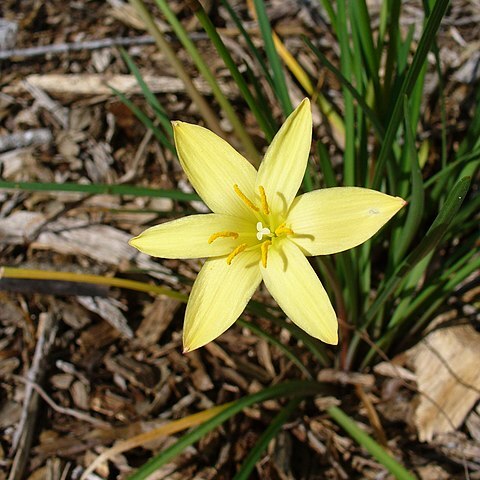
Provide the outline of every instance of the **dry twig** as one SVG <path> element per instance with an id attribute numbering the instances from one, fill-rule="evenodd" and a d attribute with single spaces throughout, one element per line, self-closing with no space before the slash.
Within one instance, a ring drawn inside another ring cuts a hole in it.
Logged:
<path id="1" fill-rule="evenodd" d="M 78 51 L 93 50 L 118 46 L 146 45 L 154 43 L 153 37 L 149 35 L 144 35 L 139 37 L 129 38 L 109 38 L 105 39 L 79 42 L 53 44 L 35 47 L 20 49 L 13 49 L 0 51 L 0 60 L 11 59 L 18 57 L 24 58 L 29 57 L 42 56 L 50 54 L 58 54 Z"/>
<path id="2" fill-rule="evenodd" d="M 31 381 L 26 378 L 19 376 L 14 376 L 15 379 L 28 385 L 32 387 L 40 396 L 52 409 L 61 414 L 71 416 L 80 420 L 85 421 L 94 425 L 101 427 L 110 427 L 109 423 L 91 416 L 83 412 L 73 409 L 61 406 L 54 402 L 54 401 L 45 391 L 40 385 Z"/>
<path id="3" fill-rule="evenodd" d="M 29 457 L 29 453 L 33 437 L 38 410 L 39 402 L 39 395 L 32 385 L 41 383 L 44 377 L 46 360 L 48 357 L 54 342 L 58 328 L 57 318 L 53 315 L 48 313 L 42 313 L 40 317 L 38 328 L 38 339 L 33 357 L 31 366 L 26 377 L 29 383 L 26 384 L 25 394 L 22 412 L 12 443 L 12 450 L 16 452 L 9 475 L 8 480 L 21 480 L 23 477 L 24 470 Z"/>
<path id="4" fill-rule="evenodd" d="M 27 131 L 0 136 L 0 152 L 27 147 L 26 146 L 48 144 L 52 139 L 52 134 L 49 129 L 33 129 Z"/>

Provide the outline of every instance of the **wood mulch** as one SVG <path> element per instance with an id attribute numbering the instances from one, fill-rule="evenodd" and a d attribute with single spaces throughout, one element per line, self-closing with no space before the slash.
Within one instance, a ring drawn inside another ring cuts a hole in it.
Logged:
<path id="1" fill-rule="evenodd" d="M 238 324 L 205 348 L 183 356 L 181 338 L 184 305 L 179 300 L 96 285 L 0 279 L 0 479 L 76 479 L 106 449 L 170 422 L 241 397 L 284 380 L 302 378 L 302 374 L 280 351 Z M 112 40 L 121 38 L 171 118 L 200 123 L 198 114 L 167 62 L 121 0 L 70 1 L 4 0 L 0 6 L 0 17 L 18 27 L 16 38 L 0 46 L 0 174 L 4 180 L 21 181 L 126 184 L 192 191 L 177 162 L 110 91 L 108 83 L 127 93 L 135 103 L 151 115 Z M 480 478 L 480 430 L 478 333 L 473 329 L 432 336 L 409 353 L 366 374 L 321 370 L 303 347 L 286 332 L 258 319 L 259 324 L 294 349 L 304 365 L 333 388 L 327 396 L 303 403 L 266 451 L 251 477 L 265 479 L 307 479 L 390 478 L 382 466 L 356 444 L 325 413 L 325 408 L 335 402 L 421 479 Z M 189 212 L 202 211 L 202 205 L 156 198 L 0 190 L 0 266 L 94 274 L 155 282 L 186 294 L 201 265 L 200 261 L 154 260 L 131 249 L 126 241 L 149 225 Z M 151 478 L 169 479 L 231 479 L 284 401 L 271 401 L 245 410 L 172 460 Z M 461 137 L 466 130 L 479 75 L 480 6 L 477 2 L 453 2 L 439 38 L 449 124 Z M 314 2 L 269 2 L 270 17 L 292 53 L 312 72 L 320 69 L 303 44 L 298 33 L 313 30 L 334 62 L 337 50 Z M 188 8 L 181 1 L 170 3 L 189 30 L 260 148 L 266 147 L 263 137 L 239 96 L 235 86 Z M 88 478 L 125 478 L 155 453 L 174 443 L 179 434 L 152 438 L 102 462 Z M 239 61 L 249 57 L 237 31 L 215 2 L 205 2 Z M 439 138 L 440 124 L 438 107 L 425 103 L 423 137 Z M 335 79 L 322 69 L 324 91 L 341 106 L 341 91 Z M 420 3 L 406 2 L 404 28 L 422 19 Z M 318 112 L 314 111 L 316 138 L 331 142 Z M 434 74 L 428 76 L 426 98 L 438 98 L 438 83 Z M 252 29 L 256 27 L 242 2 L 237 2 L 238 11 Z M 193 78 L 198 76 L 187 55 L 174 43 Z M 196 85 L 215 107 L 208 86 L 199 77 Z M 290 88 L 295 102 L 304 96 L 292 81 Z M 464 304 L 473 306 L 479 292 L 469 292 Z M 261 289 L 255 298 L 270 304 L 270 297 Z M 7 48 L 30 50 L 6 55 Z M 222 127 L 229 132 L 229 122 L 221 118 Z M 339 155 L 337 146 L 331 144 L 332 155 Z M 368 5 L 378 12 L 377 1 Z M 441 399 L 455 399 L 454 405 Z"/>

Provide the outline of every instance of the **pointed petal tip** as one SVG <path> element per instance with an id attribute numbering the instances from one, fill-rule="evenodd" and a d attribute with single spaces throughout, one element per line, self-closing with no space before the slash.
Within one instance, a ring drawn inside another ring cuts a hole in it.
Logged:
<path id="1" fill-rule="evenodd" d="M 195 335 L 190 331 L 189 333 L 185 328 L 185 323 L 184 328 L 182 336 L 182 340 L 183 348 L 182 354 L 186 355 L 202 347 L 206 344 L 213 340 L 202 341 L 195 337 Z"/>
<path id="2" fill-rule="evenodd" d="M 324 338 L 324 339 L 321 340 L 325 342 L 324 343 L 335 346 L 339 344 L 338 334 L 336 334 L 333 336 Z"/>
<path id="3" fill-rule="evenodd" d="M 310 99 L 307 97 L 305 97 L 301 102 L 299 105 L 300 106 L 304 105 L 304 104 L 309 106 L 310 104 Z"/>
<path id="4" fill-rule="evenodd" d="M 311 115 L 311 104 L 309 98 L 305 97 L 296 108 L 295 111 L 298 113 L 303 112 Z"/>
<path id="5" fill-rule="evenodd" d="M 128 245 L 132 247 L 141 252 L 143 252 L 142 248 L 141 243 L 143 232 L 142 233 L 132 238 L 128 241 Z"/>
<path id="6" fill-rule="evenodd" d="M 398 196 L 394 196 L 396 197 L 390 197 L 399 203 L 393 208 L 395 208 L 395 212 L 394 215 L 407 205 L 408 205 L 408 201 L 407 201 L 402 198 Z"/>
<path id="7" fill-rule="evenodd" d="M 320 335 L 316 336 L 316 338 L 329 345 L 335 346 L 339 344 L 338 327 L 338 319 L 334 314 L 330 320 L 329 324 L 325 326 L 323 330 Z"/>
<path id="8" fill-rule="evenodd" d="M 174 132 L 179 133 L 181 129 L 185 130 L 185 126 L 186 128 L 191 127 L 200 127 L 197 125 L 191 124 L 187 122 L 185 122 L 178 120 L 174 120 L 170 122 L 173 128 Z"/>
<path id="9" fill-rule="evenodd" d="M 200 347 L 197 346 L 192 346 L 192 341 L 188 339 L 187 338 L 185 334 L 186 333 L 184 329 L 183 333 L 183 337 L 182 339 L 183 349 L 182 354 L 187 354 L 196 349 Z"/>
<path id="10" fill-rule="evenodd" d="M 182 354 L 187 354 L 204 346 L 204 345 L 209 342 L 203 343 L 199 343 L 195 344 L 194 342 L 183 339 L 183 349 Z"/>

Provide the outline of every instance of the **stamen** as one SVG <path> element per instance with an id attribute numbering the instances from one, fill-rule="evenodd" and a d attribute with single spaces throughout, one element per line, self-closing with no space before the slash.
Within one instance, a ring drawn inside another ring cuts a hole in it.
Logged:
<path id="1" fill-rule="evenodd" d="M 267 240 L 261 244 L 261 257 L 262 265 L 265 269 L 267 266 L 268 248 L 273 243 L 269 240 Z"/>
<path id="2" fill-rule="evenodd" d="M 211 235 L 208 240 L 208 244 L 210 244 L 218 238 L 222 238 L 231 237 L 235 239 L 237 239 L 239 235 L 238 233 L 230 231 L 220 231 L 222 232 L 218 232 Z"/>
<path id="3" fill-rule="evenodd" d="M 243 243 L 235 248 L 229 255 L 226 260 L 228 265 L 230 265 L 231 264 L 233 259 L 240 253 L 244 251 L 247 247 L 248 245 L 245 243 Z"/>
<path id="4" fill-rule="evenodd" d="M 263 186 L 259 186 L 260 198 L 261 202 L 262 210 L 265 215 L 268 215 L 270 212 L 269 208 L 265 191 Z"/>
<path id="5" fill-rule="evenodd" d="M 258 212 L 259 208 L 242 192 L 237 184 L 236 183 L 233 187 L 235 192 L 246 205 L 250 208 L 256 212 Z"/>
<path id="6" fill-rule="evenodd" d="M 276 236 L 280 236 L 282 234 L 291 235 L 295 233 L 290 229 L 291 228 L 285 227 L 285 222 L 284 222 L 276 228 L 275 232 L 274 232 Z"/>

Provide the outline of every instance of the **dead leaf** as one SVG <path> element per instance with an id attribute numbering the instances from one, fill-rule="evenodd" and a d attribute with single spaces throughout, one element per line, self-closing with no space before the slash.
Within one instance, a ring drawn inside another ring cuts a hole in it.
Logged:
<path id="1" fill-rule="evenodd" d="M 431 441 L 434 435 L 451 432 L 458 428 L 480 397 L 480 351 L 478 347 L 480 343 L 480 334 L 470 325 L 438 329 L 429 334 L 423 341 L 407 352 L 416 372 L 419 391 L 424 392 L 429 396 L 421 395 L 415 414 L 415 422 L 418 432 L 420 441 Z"/>

